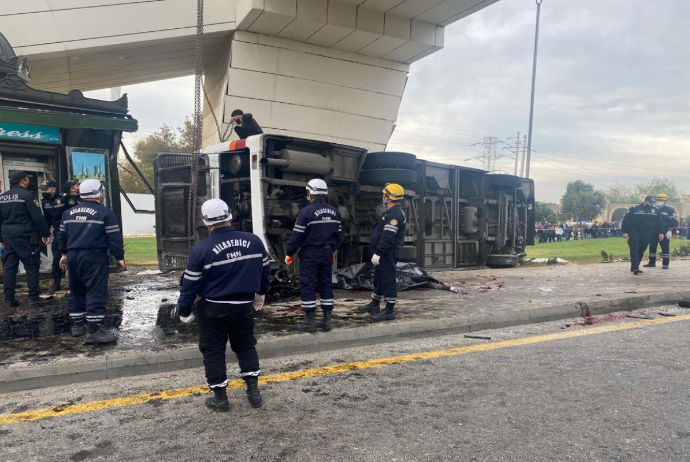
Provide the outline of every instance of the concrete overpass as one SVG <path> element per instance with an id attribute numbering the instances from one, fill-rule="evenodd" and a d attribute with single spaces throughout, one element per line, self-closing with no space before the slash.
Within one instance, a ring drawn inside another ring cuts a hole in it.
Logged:
<path id="1" fill-rule="evenodd" d="M 307 137 L 382 149 L 392 133 L 411 64 L 443 48 L 445 27 L 499 0 L 205 0 L 205 86 L 214 111 L 227 121 L 231 110 L 238 108 L 252 112 L 267 132 L 296 134 Z M 194 66 L 196 0 L 34 0 L 23 2 L 7 2 L 0 14 L 0 28 L 20 56 L 27 56 L 33 68 L 31 86 L 63 93 L 75 88 L 84 91 L 153 81 L 193 74 Z M 218 142 L 218 135 L 206 104 L 204 127 L 204 146 Z"/>

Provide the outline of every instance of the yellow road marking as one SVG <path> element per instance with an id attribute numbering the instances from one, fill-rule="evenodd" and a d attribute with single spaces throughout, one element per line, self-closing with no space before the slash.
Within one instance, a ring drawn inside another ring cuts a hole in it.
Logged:
<path id="1" fill-rule="evenodd" d="M 375 359 L 271 375 L 260 378 L 260 384 L 277 383 L 356 370 L 368 369 L 388 365 L 488 351 L 523 345 L 527 345 L 615 331 L 626 330 L 653 325 L 690 320 L 690 314 L 662 318 L 588 328 L 553 334 L 541 335 L 435 351 L 417 353 L 392 357 Z M 208 392 L 207 386 L 186 387 L 153 393 L 148 393 L 71 405 L 0 415 L 0 425 L 44 419 L 55 417 L 129 406 L 160 400 L 167 400 Z M 228 383 L 228 389 L 244 388 L 244 380 L 236 380 Z"/>

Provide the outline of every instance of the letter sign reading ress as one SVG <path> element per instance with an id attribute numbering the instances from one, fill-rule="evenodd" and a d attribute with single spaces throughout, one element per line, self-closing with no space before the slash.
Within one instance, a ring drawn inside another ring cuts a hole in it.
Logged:
<path id="1" fill-rule="evenodd" d="M 6 139 L 16 141 L 47 143 L 60 143 L 60 130 L 56 127 L 47 127 L 31 125 L 8 123 L 0 122 L 0 139 Z"/>

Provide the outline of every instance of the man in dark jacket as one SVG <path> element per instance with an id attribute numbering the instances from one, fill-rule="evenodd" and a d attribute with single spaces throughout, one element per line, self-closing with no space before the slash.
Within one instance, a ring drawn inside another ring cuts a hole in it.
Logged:
<path id="1" fill-rule="evenodd" d="M 27 189 L 29 182 L 29 175 L 21 171 L 12 171 L 9 175 L 11 188 L 0 196 L 0 241 L 4 248 L 2 259 L 4 271 L 3 281 L 5 306 L 18 306 L 19 304 L 15 297 L 17 273 L 20 261 L 24 264 L 29 292 L 29 306 L 42 306 L 52 303 L 40 298 L 39 276 L 40 260 L 40 245 L 41 241 L 47 246 L 51 241 L 49 229 L 41 212 L 40 204 L 36 196 Z"/>
<path id="2" fill-rule="evenodd" d="M 201 298 L 198 305 L 199 327 L 199 348 L 203 355 L 207 384 L 215 394 L 204 402 L 209 409 L 224 412 L 230 410 L 226 389 L 228 383 L 225 353 L 228 340 L 237 357 L 240 368 L 240 375 L 246 382 L 248 399 L 253 408 L 261 407 L 262 399 L 258 387 L 260 369 L 254 334 L 254 310 L 262 310 L 270 279 L 270 259 L 261 239 L 253 234 L 235 230 L 230 223 L 232 216 L 226 203 L 219 199 L 210 199 L 203 204 L 201 210 L 203 221 L 209 229 L 209 236 L 192 247 L 182 279 L 178 308 L 180 320 L 185 323 L 190 323 L 195 319 L 192 308 L 197 296 Z"/>
<path id="3" fill-rule="evenodd" d="M 649 194 L 641 204 L 631 207 L 624 217 L 622 225 L 622 237 L 628 239 L 628 244 L 630 249 L 631 271 L 636 275 L 644 272 L 638 268 L 647 247 L 652 233 L 656 233 L 661 241 L 663 234 L 661 234 L 661 221 L 655 207 L 655 196 Z"/>
<path id="4" fill-rule="evenodd" d="M 42 198 L 41 202 L 46 223 L 53 231 L 53 240 L 51 246 L 53 260 L 51 273 L 52 281 L 51 291 L 53 292 L 61 290 L 62 271 L 60 265 L 61 253 L 57 236 L 59 231 L 63 212 L 67 207 L 62 197 L 57 193 L 56 182 L 53 180 L 46 180 L 41 183 Z"/>
<path id="5" fill-rule="evenodd" d="M 82 199 L 80 196 L 79 190 L 80 184 L 78 180 L 68 180 L 63 184 L 62 193 L 62 200 L 66 205 L 66 209 L 70 208 L 81 203 Z"/>
<path id="6" fill-rule="evenodd" d="M 315 322 L 316 300 L 316 287 L 319 287 L 320 301 L 324 316 L 321 326 L 324 331 L 330 332 L 334 297 L 332 286 L 332 268 L 337 250 L 342 240 L 341 214 L 336 208 L 324 201 L 328 192 L 325 181 L 313 178 L 306 187 L 309 204 L 300 210 L 291 236 L 287 246 L 286 264 L 291 265 L 295 254 L 299 249 L 299 271 L 302 309 L 305 313 L 304 321 L 296 326 L 297 331 L 314 332 L 318 329 Z"/>
<path id="7" fill-rule="evenodd" d="M 651 232 L 649 250 L 649 262 L 643 267 L 656 267 L 657 247 L 660 244 L 662 252 L 662 269 L 669 269 L 670 257 L 670 240 L 673 234 L 673 229 L 678 226 L 678 221 L 676 217 L 676 211 L 671 207 L 667 205 L 668 195 L 664 194 L 657 194 L 656 201 L 657 212 L 661 223 L 661 228 L 658 237 L 655 232 Z M 661 235 L 665 236 L 662 239 Z"/>
<path id="8" fill-rule="evenodd" d="M 235 131 L 240 139 L 245 139 L 250 136 L 261 134 L 263 134 L 263 130 L 256 121 L 251 114 L 247 113 L 245 114 L 241 109 L 237 109 L 232 112 L 230 121 L 236 123 Z"/>
<path id="9" fill-rule="evenodd" d="M 359 308 L 359 312 L 371 312 L 373 321 L 381 321 L 395 319 L 395 305 L 397 301 L 397 285 L 395 276 L 396 266 L 400 256 L 400 252 L 403 247 L 406 228 L 406 216 L 400 204 L 404 197 L 404 190 L 399 184 L 387 184 L 383 190 L 383 202 L 387 210 L 377 224 L 371 235 L 371 245 L 374 249 L 374 254 L 370 262 L 375 266 L 374 275 L 374 286 L 371 302 Z M 380 302 L 382 298 L 386 303 L 385 310 L 380 312 Z"/>
<path id="10" fill-rule="evenodd" d="M 85 345 L 94 345 L 111 343 L 117 340 L 116 335 L 103 331 L 101 324 L 107 313 L 109 268 L 110 267 L 109 250 L 117 262 L 117 272 L 126 270 L 123 241 L 118 221 L 113 211 L 102 205 L 104 199 L 103 186 L 99 180 L 87 179 L 79 186 L 82 203 L 66 210 L 63 214 L 58 236 L 62 256 L 60 264 L 62 269 L 69 272 L 69 283 L 70 293 L 67 304 L 72 322 L 72 335 L 76 337 L 86 334 Z"/>

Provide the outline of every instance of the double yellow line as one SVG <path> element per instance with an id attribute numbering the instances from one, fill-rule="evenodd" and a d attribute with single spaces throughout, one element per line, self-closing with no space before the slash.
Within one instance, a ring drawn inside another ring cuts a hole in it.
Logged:
<path id="1" fill-rule="evenodd" d="M 277 383 L 356 370 L 369 369 L 388 365 L 488 351 L 597 334 L 681 321 L 690 320 L 690 314 L 673 317 L 637 321 L 575 330 L 553 334 L 535 336 L 449 349 L 417 353 L 406 355 L 368 360 L 265 376 L 260 378 L 260 384 Z M 207 386 L 194 386 L 103 400 L 16 413 L 0 415 L 0 425 L 5 425 L 102 410 L 136 405 L 159 400 L 169 400 L 208 392 Z M 244 380 L 236 380 L 229 383 L 228 389 L 244 388 Z"/>

